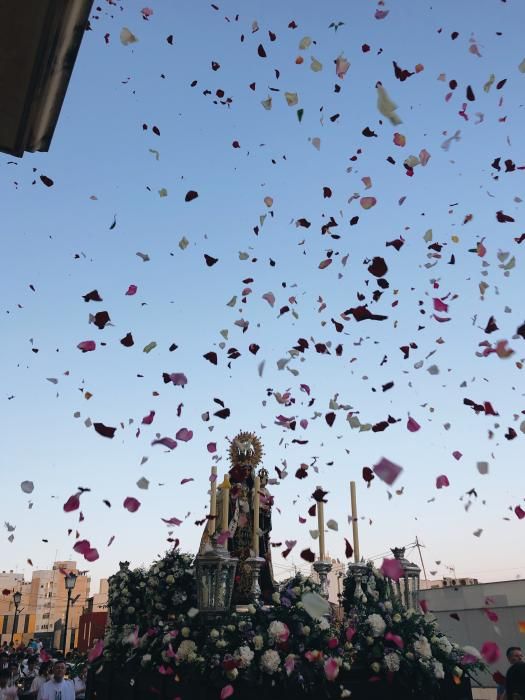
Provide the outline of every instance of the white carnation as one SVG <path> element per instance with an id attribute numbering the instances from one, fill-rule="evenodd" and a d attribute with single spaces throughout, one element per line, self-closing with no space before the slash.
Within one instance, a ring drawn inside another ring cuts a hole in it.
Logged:
<path id="1" fill-rule="evenodd" d="M 386 669 L 390 672 L 395 672 L 399 671 L 400 665 L 400 659 L 398 654 L 394 652 L 395 653 L 389 653 L 385 655 L 384 660 L 385 665 Z"/>
<path id="2" fill-rule="evenodd" d="M 371 631 L 373 637 L 379 637 L 383 635 L 386 628 L 386 624 L 383 618 L 378 614 L 375 613 L 368 616 L 367 620 L 366 620 L 370 627 Z"/>
<path id="3" fill-rule="evenodd" d="M 268 632 L 269 636 L 275 639 L 279 640 L 288 635 L 289 631 L 286 625 L 279 621 L 275 620 L 270 623 L 268 628 Z"/>
<path id="4" fill-rule="evenodd" d="M 437 638 L 435 644 L 441 651 L 447 655 L 451 653 L 453 648 L 451 643 L 446 636 L 442 636 Z"/>
<path id="5" fill-rule="evenodd" d="M 432 652 L 429 641 L 425 636 L 421 636 L 418 640 L 414 642 L 414 651 L 422 657 L 426 658 L 430 658 L 432 656 Z"/>
<path id="6" fill-rule="evenodd" d="M 265 651 L 261 658 L 261 667 L 266 673 L 271 674 L 275 673 L 279 669 L 281 660 L 278 652 L 270 649 Z"/>
<path id="7" fill-rule="evenodd" d="M 189 660 L 189 656 L 194 657 L 196 649 L 197 648 L 195 642 L 191 640 L 183 640 L 180 644 L 177 650 L 176 654 L 176 658 L 178 662 Z"/>
<path id="8" fill-rule="evenodd" d="M 254 652 L 247 646 L 241 646 L 236 650 L 234 654 L 234 658 L 238 661 L 241 668 L 247 668 L 253 660 L 254 656 Z"/>
<path id="9" fill-rule="evenodd" d="M 445 675 L 444 670 L 442 663 L 437 660 L 434 659 L 432 663 L 432 669 L 437 680 L 438 679 L 443 679 Z"/>

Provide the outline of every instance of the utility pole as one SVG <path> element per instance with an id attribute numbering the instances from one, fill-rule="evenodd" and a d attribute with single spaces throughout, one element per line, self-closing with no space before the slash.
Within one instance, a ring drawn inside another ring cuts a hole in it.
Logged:
<path id="1" fill-rule="evenodd" d="M 425 579 L 426 580 L 428 580 L 426 571 L 421 551 L 421 547 L 425 546 L 423 545 L 419 542 L 417 535 L 416 537 L 415 541 L 415 545 L 418 550 L 423 571 Z"/>

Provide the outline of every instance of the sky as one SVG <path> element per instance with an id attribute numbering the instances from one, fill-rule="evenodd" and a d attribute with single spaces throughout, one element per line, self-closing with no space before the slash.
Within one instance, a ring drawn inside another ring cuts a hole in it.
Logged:
<path id="1" fill-rule="evenodd" d="M 55 559 L 75 558 L 95 581 L 114 572 L 122 560 L 148 565 L 177 536 L 184 552 L 197 550 L 207 507 L 210 469 L 216 463 L 220 477 L 227 469 L 228 440 L 241 430 L 255 431 L 262 439 L 276 503 L 273 516 L 274 564 L 277 576 L 308 566 L 299 552 L 318 545 L 309 532 L 318 526 L 307 514 L 316 485 L 328 491 L 325 514 L 339 526 L 325 535 L 329 553 L 345 562 L 350 480 L 357 481 L 361 552 L 367 559 L 420 538 L 426 569 L 434 576 L 475 576 L 487 582 L 525 575 L 525 557 L 513 544 L 523 537 L 523 373 L 522 245 L 523 107 L 525 56 L 521 33 L 525 10 L 518 0 L 475 0 L 311 2 L 151 2 L 143 18 L 144 3 L 101 0 L 90 19 L 49 152 L 0 158 L 3 246 L 0 264 L 2 362 L 0 366 L 2 509 L 1 570 L 48 569 Z M 383 457 L 403 468 L 395 483 L 363 480 L 363 467 L 373 468 Z M 397 106 L 397 125 L 378 110 L 378 81 Z M 194 436 L 171 450 L 151 444 L 156 438 L 173 437 L 184 427 Z M 72 550 L 76 538 L 89 540 L 100 556 L 90 564 Z M 64 502 L 83 486 L 80 510 L 64 513 Z M 384 320 L 358 320 L 347 310 L 363 306 Z M 111 319 L 102 330 L 90 321 L 90 314 L 106 311 Z M 163 373 L 184 373 L 185 387 L 163 382 Z M 491 404 L 497 416 L 475 410 L 463 401 Z M 93 422 L 116 428 L 112 439 L 96 433 Z M 126 496 L 142 504 L 134 514 L 122 507 Z M 285 540 L 298 540 L 288 559 L 281 557 Z M 384 431 L 360 430 L 359 425 L 375 425 L 392 420 Z M 82 353 L 77 344 L 95 340 L 95 350 Z M 305 352 L 294 351 L 300 337 L 309 343 Z M 124 27 L 138 40 L 124 45 Z M 213 415 L 224 406 L 231 411 L 227 419 Z M 23 492 L 22 481 L 34 482 L 32 494 Z M 103 301 L 83 301 L 95 289 Z M 295 478 L 300 465 L 307 465 L 305 479 Z M 437 489 L 437 479 L 445 475 L 450 485 Z M 170 529 L 161 518 L 184 521 Z M 131 332 L 132 348 L 119 342 Z M 216 352 L 216 365 L 203 356 Z M 141 423 L 154 410 L 153 423 Z"/>

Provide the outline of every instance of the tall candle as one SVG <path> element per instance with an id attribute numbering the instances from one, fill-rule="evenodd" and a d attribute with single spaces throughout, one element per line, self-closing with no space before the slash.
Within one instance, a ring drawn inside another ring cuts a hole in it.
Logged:
<path id="1" fill-rule="evenodd" d="M 216 521 L 217 508 L 216 507 L 217 485 L 217 467 L 212 465 L 211 471 L 211 475 L 210 504 L 210 508 L 208 524 L 208 533 L 211 538 L 215 532 L 217 524 Z"/>
<path id="2" fill-rule="evenodd" d="M 318 525 L 319 535 L 319 558 L 322 562 L 325 558 L 325 544 L 324 521 L 324 504 L 322 501 L 318 501 L 317 504 Z M 322 486 L 317 486 L 317 490 L 322 490 Z"/>
<path id="3" fill-rule="evenodd" d="M 254 557 L 259 557 L 259 523 L 260 501 L 260 477 L 256 476 L 254 480 L 253 495 L 253 524 L 252 547 L 254 553 Z"/>
<path id="4" fill-rule="evenodd" d="M 230 490 L 230 485 L 229 476 L 225 475 L 223 483 L 221 484 L 222 502 L 222 511 L 221 528 L 221 532 L 224 532 L 229 529 L 229 512 Z"/>
<path id="5" fill-rule="evenodd" d="M 356 500 L 356 485 L 354 481 L 350 481 L 351 499 L 351 508 L 352 526 L 353 534 L 354 556 L 354 560 L 357 564 L 360 559 L 359 543 L 358 526 L 358 518 Z"/>

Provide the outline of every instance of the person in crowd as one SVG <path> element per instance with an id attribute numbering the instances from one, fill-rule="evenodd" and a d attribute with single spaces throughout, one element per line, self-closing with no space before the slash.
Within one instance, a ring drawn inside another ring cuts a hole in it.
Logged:
<path id="1" fill-rule="evenodd" d="M 15 700 L 18 696 L 18 689 L 16 685 L 15 686 L 9 685 L 9 681 L 10 675 L 8 670 L 0 670 L 0 700 Z"/>
<path id="2" fill-rule="evenodd" d="M 33 680 L 31 685 L 27 696 L 27 700 L 37 700 L 38 694 L 42 686 L 49 680 L 49 676 L 51 668 L 51 662 L 43 662 L 40 667 L 38 674 Z"/>
<path id="3" fill-rule="evenodd" d="M 38 675 L 38 670 L 37 659 L 34 655 L 28 657 L 26 661 L 23 662 L 20 673 L 20 680 L 22 684 L 22 690 L 20 694 L 22 698 L 30 698 L 35 696 L 31 694 L 31 689 L 33 682 Z"/>
<path id="4" fill-rule="evenodd" d="M 79 675 L 74 679 L 74 684 L 76 696 L 76 700 L 84 700 L 86 691 L 87 671 L 87 666 L 83 666 L 79 671 Z"/>
<path id="5" fill-rule="evenodd" d="M 16 655 L 13 655 L 11 658 L 10 656 L 8 672 L 9 670 L 9 685 L 14 686 L 17 684 L 20 678 L 20 670 L 18 661 Z"/>
<path id="6" fill-rule="evenodd" d="M 506 651 L 506 657 L 510 667 L 517 663 L 523 662 L 523 653 L 521 647 L 517 646 L 510 646 Z M 505 692 L 505 684 L 497 685 L 497 700 L 505 700 L 506 697 Z"/>
<path id="7" fill-rule="evenodd" d="M 75 700 L 75 690 L 73 680 L 65 680 L 66 668 L 66 663 L 62 660 L 56 660 L 53 666 L 53 677 L 42 685 L 38 693 L 37 700 L 57 700 L 58 697 L 61 700 Z"/>
<path id="8" fill-rule="evenodd" d="M 525 700 L 525 663 L 522 659 L 513 663 L 507 672 L 506 679 L 506 689 L 505 700 Z"/>

